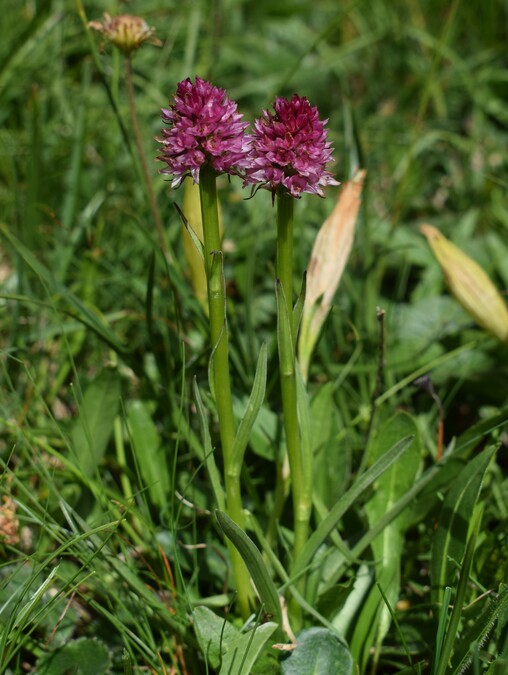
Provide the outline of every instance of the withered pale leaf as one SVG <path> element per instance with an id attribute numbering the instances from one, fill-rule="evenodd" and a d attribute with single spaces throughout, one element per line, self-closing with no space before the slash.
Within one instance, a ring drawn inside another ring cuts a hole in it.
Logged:
<path id="1" fill-rule="evenodd" d="M 344 184 L 333 211 L 320 228 L 312 251 L 307 274 L 307 288 L 299 341 L 299 363 L 305 381 L 307 377 L 311 356 L 324 322 L 329 312 L 353 245 L 355 228 L 361 201 L 361 195 L 366 174 L 366 170 L 359 170 L 351 181 Z"/>
<path id="2" fill-rule="evenodd" d="M 500 293 L 484 270 L 472 259 L 431 225 L 424 224 L 419 228 L 426 238 L 443 272 L 450 290 L 457 300 L 476 322 L 480 326 L 503 342 L 508 342 L 508 308 Z"/>

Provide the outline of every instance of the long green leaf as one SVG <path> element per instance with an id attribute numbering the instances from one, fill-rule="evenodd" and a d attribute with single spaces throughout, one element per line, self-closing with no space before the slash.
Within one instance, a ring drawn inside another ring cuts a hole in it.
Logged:
<path id="1" fill-rule="evenodd" d="M 455 479 L 447 494 L 440 513 L 437 529 L 433 540 L 430 571 L 432 586 L 432 598 L 435 603 L 441 603 L 445 586 L 453 586 L 453 577 L 465 551 L 470 519 L 479 496 L 484 475 L 490 461 L 495 452 L 495 448 L 488 448 L 471 460 Z"/>
<path id="2" fill-rule="evenodd" d="M 241 528 L 230 518 L 224 512 L 217 510 L 215 513 L 217 520 L 223 532 L 233 544 L 240 554 L 251 576 L 260 598 L 264 606 L 265 611 L 272 616 L 280 627 L 282 624 L 282 615 L 277 590 L 270 576 L 265 564 L 259 551 L 255 544 Z"/>
<path id="3" fill-rule="evenodd" d="M 296 563 L 293 571 L 295 575 L 301 572 L 313 559 L 318 549 L 330 534 L 342 516 L 360 495 L 409 448 L 413 440 L 413 436 L 403 439 L 396 444 L 359 478 L 339 500 L 309 539 Z"/>

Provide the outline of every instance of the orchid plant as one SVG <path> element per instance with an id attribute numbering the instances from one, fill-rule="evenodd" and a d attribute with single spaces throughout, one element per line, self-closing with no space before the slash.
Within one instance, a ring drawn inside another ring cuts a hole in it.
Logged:
<path id="1" fill-rule="evenodd" d="M 325 127 L 326 123 L 320 120 L 317 108 L 311 106 L 308 100 L 295 94 L 291 99 L 276 98 L 273 112 L 265 110 L 255 122 L 252 134 L 247 132 L 248 125 L 225 91 L 196 76 L 195 83 L 188 79 L 179 83 L 171 106 L 162 110 L 162 119 L 167 125 L 159 139 L 163 149 L 159 157 L 166 165 L 160 173 L 172 176 L 172 187 L 177 188 L 188 175 L 199 185 L 203 230 L 203 255 L 206 274 L 212 355 L 210 384 L 215 398 L 221 439 L 227 514 L 238 527 L 245 529 L 245 517 L 242 507 L 240 472 L 244 449 L 238 450 L 238 431 L 233 413 L 228 350 L 228 332 L 223 268 L 224 260 L 219 229 L 216 177 L 223 173 L 242 177 L 245 185 L 270 190 L 277 205 L 277 234 L 276 289 L 278 312 L 277 332 L 281 394 L 293 504 L 294 531 L 293 560 L 297 561 L 307 540 L 312 504 L 312 453 L 302 444 L 298 412 L 298 370 L 296 358 L 297 332 L 303 306 L 304 288 L 293 310 L 293 203 L 305 192 L 324 196 L 322 187 L 339 184 L 326 167 L 332 159 L 332 150 Z M 231 546 L 231 556 L 241 612 L 245 618 L 250 614 L 252 596 L 248 571 L 238 551 Z M 283 472 L 279 470 L 278 494 L 285 491 Z M 299 606 L 295 603 L 293 613 L 294 622 L 299 622 Z M 302 575 L 298 587 L 303 591 L 305 581 Z"/>

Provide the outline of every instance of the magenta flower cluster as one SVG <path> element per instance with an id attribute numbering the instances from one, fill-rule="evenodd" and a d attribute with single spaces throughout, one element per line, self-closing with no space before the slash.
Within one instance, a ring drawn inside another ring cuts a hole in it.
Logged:
<path id="1" fill-rule="evenodd" d="M 250 159 L 245 175 L 245 184 L 259 184 L 275 193 L 279 186 L 284 186 L 293 197 L 298 198 L 304 192 L 317 194 L 323 197 L 322 186 L 339 184 L 326 168 L 327 163 L 333 161 L 331 143 L 327 141 L 326 121 L 320 121 L 317 108 L 311 106 L 306 98 L 294 94 L 291 100 L 276 98 L 274 105 L 274 115 L 267 111 L 263 111 L 262 117 L 255 121 L 251 142 Z"/>
<path id="2" fill-rule="evenodd" d="M 178 84 L 173 104 L 167 109 L 162 109 L 162 120 L 172 126 L 162 130 L 162 137 L 157 139 L 162 145 L 162 153 L 158 159 L 165 161 L 168 167 L 160 171 L 164 174 L 173 175 L 172 187 L 178 187 L 185 176 L 191 174 L 195 182 L 199 182 L 199 170 L 205 163 L 209 163 L 217 173 L 236 173 L 247 164 L 248 142 L 244 132 L 249 123 L 242 122 L 242 116 L 237 110 L 237 104 L 231 101 L 224 90 L 213 86 L 208 82 L 197 77 L 194 85 L 189 78 Z"/>
<path id="3" fill-rule="evenodd" d="M 162 131 L 163 137 L 158 139 L 164 145 L 159 158 L 168 165 L 160 172 L 174 176 L 172 186 L 177 187 L 185 176 L 190 174 L 198 183 L 200 167 L 208 163 L 216 172 L 242 175 L 245 185 L 257 186 L 270 190 L 274 195 L 280 187 L 297 199 L 305 192 L 323 196 L 323 186 L 339 184 L 325 167 L 333 160 L 331 144 L 327 140 L 326 121 L 320 121 L 317 107 L 312 107 L 306 98 L 295 95 L 290 99 L 276 98 L 273 113 L 265 110 L 255 122 L 252 134 L 246 134 L 247 125 L 237 110 L 237 105 L 229 99 L 224 90 L 217 88 L 197 77 L 194 85 L 189 78 L 179 84 L 172 107 L 162 110 L 162 119 L 171 127 Z"/>

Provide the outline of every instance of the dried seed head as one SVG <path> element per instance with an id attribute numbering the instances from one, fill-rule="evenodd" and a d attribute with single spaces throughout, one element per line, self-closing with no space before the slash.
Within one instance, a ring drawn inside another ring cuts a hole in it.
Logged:
<path id="1" fill-rule="evenodd" d="M 155 29 L 148 26 L 144 20 L 137 16 L 125 14 L 111 18 L 109 14 L 105 13 L 103 21 L 92 21 L 88 23 L 89 27 L 101 33 L 106 39 L 112 43 L 127 55 L 139 48 L 146 42 L 158 46 L 162 44 L 154 35 Z"/>

